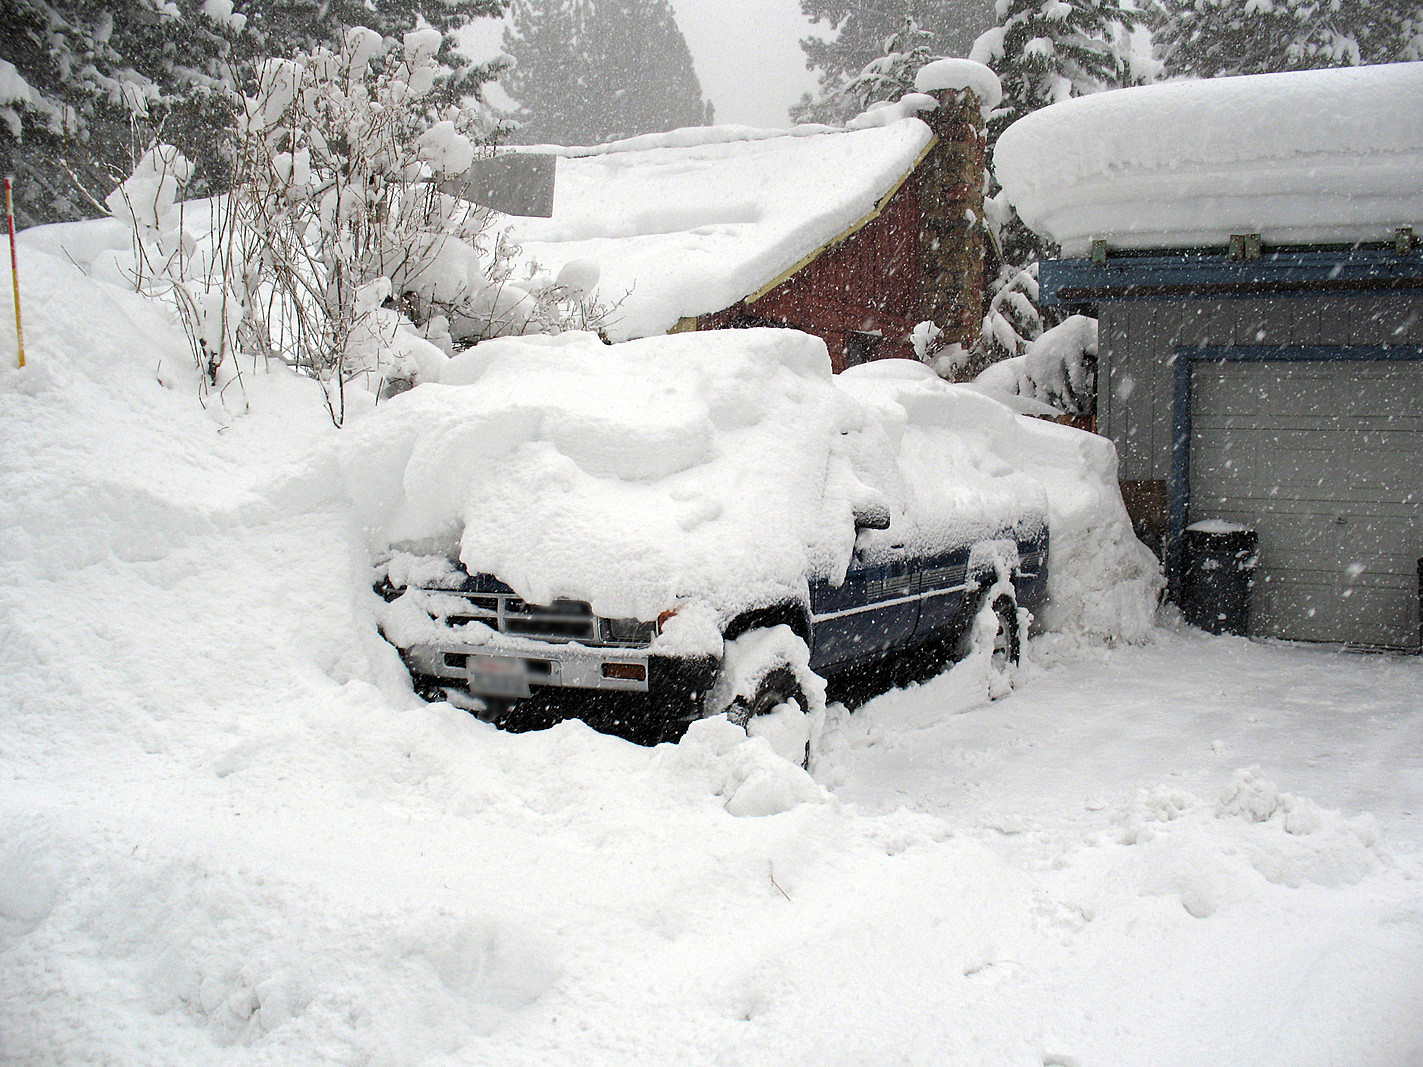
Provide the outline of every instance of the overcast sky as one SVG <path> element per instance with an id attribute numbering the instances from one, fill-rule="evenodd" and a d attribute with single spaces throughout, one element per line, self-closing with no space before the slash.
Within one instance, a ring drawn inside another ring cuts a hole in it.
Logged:
<path id="1" fill-rule="evenodd" d="M 801 16 L 798 0 L 672 0 L 677 19 L 691 51 L 704 94 L 715 103 L 717 123 L 741 123 L 758 126 L 784 126 L 789 122 L 787 110 L 804 92 L 815 90 L 815 77 L 806 67 L 798 41 L 811 30 L 807 21 Z"/>
<path id="2" fill-rule="evenodd" d="M 799 41 L 810 29 L 800 12 L 798 0 L 672 0 L 676 16 L 692 55 L 703 93 L 714 102 L 717 123 L 780 127 L 789 125 L 788 108 L 815 85 L 814 75 L 806 69 Z M 501 21 L 479 20 L 464 33 L 465 50 L 478 59 L 498 54 L 502 34 Z"/>

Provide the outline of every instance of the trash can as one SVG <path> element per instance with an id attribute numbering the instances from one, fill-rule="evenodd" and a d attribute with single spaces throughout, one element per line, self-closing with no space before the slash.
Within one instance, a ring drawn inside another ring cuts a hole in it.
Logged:
<path id="1" fill-rule="evenodd" d="M 1228 633 L 1242 635 L 1248 633 L 1250 594 L 1253 574 L 1257 561 L 1258 534 L 1245 526 L 1218 520 L 1208 520 L 1193 524 L 1185 530 L 1184 545 L 1185 570 L 1182 591 L 1182 609 L 1189 622 L 1213 634 Z"/>

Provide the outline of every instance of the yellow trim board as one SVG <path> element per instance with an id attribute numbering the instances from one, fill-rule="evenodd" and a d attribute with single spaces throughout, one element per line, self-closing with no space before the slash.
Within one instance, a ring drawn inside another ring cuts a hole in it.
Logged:
<path id="1" fill-rule="evenodd" d="M 880 199 L 872 211 L 835 237 L 825 243 L 771 281 L 743 299 L 748 305 L 760 299 L 809 265 L 827 250 L 843 242 L 879 217 L 888 204 L 917 169 L 937 143 L 937 137 L 931 136 L 930 140 L 914 161 L 910 167 Z"/>

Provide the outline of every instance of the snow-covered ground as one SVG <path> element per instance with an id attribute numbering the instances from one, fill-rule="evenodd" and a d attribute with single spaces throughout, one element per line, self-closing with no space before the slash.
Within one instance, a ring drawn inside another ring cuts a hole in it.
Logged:
<path id="1" fill-rule="evenodd" d="M 411 694 L 395 652 L 377 636 L 365 532 L 351 508 L 332 431 L 311 382 L 252 369 L 228 389 L 229 409 L 201 409 L 180 333 L 157 309 L 32 247 L 23 258 L 29 369 L 0 372 L 0 1055 L 3 1063 L 720 1063 L 1416 1065 L 1423 1048 L 1423 662 L 1207 636 L 1165 624 L 1144 645 L 1110 648 L 1061 636 L 1036 640 L 1018 692 L 991 704 L 966 668 L 830 717 L 810 778 L 716 719 L 698 725 L 681 744 L 645 750 L 571 722 L 542 733 L 506 735 L 447 705 L 424 705 Z"/>

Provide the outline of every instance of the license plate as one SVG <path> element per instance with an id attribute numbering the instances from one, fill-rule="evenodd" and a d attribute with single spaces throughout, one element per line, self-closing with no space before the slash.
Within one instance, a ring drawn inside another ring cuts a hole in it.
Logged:
<path id="1" fill-rule="evenodd" d="M 480 695 L 514 698 L 528 698 L 531 694 L 527 668 L 521 660 L 508 658 L 471 655 L 467 661 L 471 692 Z"/>

